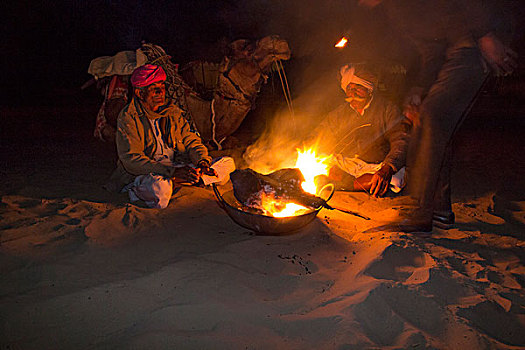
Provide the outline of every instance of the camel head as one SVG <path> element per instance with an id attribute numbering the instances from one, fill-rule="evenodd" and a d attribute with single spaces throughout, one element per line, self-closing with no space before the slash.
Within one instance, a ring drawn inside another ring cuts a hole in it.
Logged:
<path id="1" fill-rule="evenodd" d="M 276 35 L 272 35 L 263 38 L 257 41 L 253 56 L 255 60 L 258 64 L 261 69 L 266 72 L 272 63 L 278 60 L 287 60 L 291 57 L 291 52 L 289 46 L 287 42 Z"/>

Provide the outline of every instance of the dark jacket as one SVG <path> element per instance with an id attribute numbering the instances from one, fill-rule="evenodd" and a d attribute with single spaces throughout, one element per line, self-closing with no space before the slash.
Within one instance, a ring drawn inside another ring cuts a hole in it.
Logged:
<path id="1" fill-rule="evenodd" d="M 397 27 L 406 38 L 410 39 L 417 50 L 420 58 L 420 68 L 416 79 L 413 85 L 423 88 L 425 94 L 437 77 L 438 73 L 444 62 L 447 50 L 451 48 L 468 47 L 476 47 L 478 39 L 493 30 L 490 17 L 490 10 L 482 0 L 386 0 L 383 2 L 391 26 Z"/>
<path id="2" fill-rule="evenodd" d="M 320 151 L 327 154 L 341 154 L 346 157 L 357 157 L 368 163 L 386 163 L 397 171 L 405 165 L 409 136 L 410 127 L 408 121 L 401 113 L 398 107 L 381 96 L 376 94 L 371 103 L 362 116 L 346 103 L 340 106 L 328 115 L 326 119 L 318 126 L 315 133 L 319 138 Z"/>

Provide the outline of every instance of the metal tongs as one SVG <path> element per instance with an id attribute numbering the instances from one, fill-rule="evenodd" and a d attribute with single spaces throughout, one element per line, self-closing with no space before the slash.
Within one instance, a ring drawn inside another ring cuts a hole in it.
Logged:
<path id="1" fill-rule="evenodd" d="M 330 200 L 333 195 L 335 191 L 335 187 L 333 184 L 329 183 L 324 186 L 318 193 L 324 192 L 323 191 L 327 188 L 331 188 L 331 192 L 328 198 L 327 199 L 323 199 L 324 202 L 322 206 L 327 209 L 330 210 L 337 210 L 342 212 L 345 213 L 359 217 L 366 220 L 371 220 L 370 218 L 364 215 L 357 212 L 342 208 L 338 207 L 335 207 L 328 204 L 327 201 Z"/>
<path id="2" fill-rule="evenodd" d="M 370 217 L 368 217 L 364 215 L 357 212 L 341 208 L 331 206 L 327 204 L 324 206 L 323 207 L 330 210 L 336 210 L 352 215 L 362 218 L 366 220 L 371 220 Z"/>

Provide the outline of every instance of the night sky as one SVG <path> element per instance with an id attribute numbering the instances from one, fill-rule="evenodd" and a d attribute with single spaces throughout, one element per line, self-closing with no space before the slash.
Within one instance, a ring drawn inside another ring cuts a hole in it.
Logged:
<path id="1" fill-rule="evenodd" d="M 373 18 L 364 18 L 351 1 L 337 0 L 318 1 L 314 0 L 257 0 L 243 1 L 227 0 L 167 1 L 105 0 L 27 1 L 8 1 L 4 6 L 4 14 L 2 22 L 2 58 L 4 91 L 0 103 L 10 105 L 41 103 L 73 89 L 77 91 L 82 84 L 90 78 L 87 69 L 91 60 L 100 56 L 110 56 L 120 51 L 137 49 L 143 40 L 162 46 L 177 64 L 201 58 L 219 61 L 221 56 L 219 45 L 221 40 L 229 42 L 240 38 L 257 39 L 270 34 L 278 34 L 289 42 L 292 50 L 292 60 L 286 64 L 292 69 L 308 61 L 314 65 L 339 64 L 345 57 L 338 56 L 331 45 L 347 30 L 352 30 L 354 47 L 361 52 L 377 54 L 386 43 L 393 42 L 390 31 L 381 28 L 381 13 L 375 14 Z M 525 13 L 519 1 L 505 1 L 507 11 L 516 14 Z"/>
<path id="2" fill-rule="evenodd" d="M 212 43 L 222 35 L 228 35 L 229 28 L 222 23 L 218 13 L 220 8 L 228 7 L 227 1 L 158 1 L 155 6 L 150 1 L 98 0 L 91 1 L 79 0 L 71 1 L 22 1 L 9 3 L 7 13 L 12 13 L 4 20 L 4 63 L 11 85 L 9 98 L 18 100 L 19 92 L 29 90 L 32 94 L 47 95 L 54 89 L 80 87 L 89 77 L 86 72 L 90 62 L 95 57 L 113 55 L 119 51 L 137 49 L 143 40 L 161 45 L 173 56 L 174 60 L 188 60 L 193 53 L 195 45 L 186 43 L 193 41 Z"/>
<path id="3" fill-rule="evenodd" d="M 256 39 L 269 34 L 280 34 L 298 49 L 301 44 L 318 38 L 315 32 L 333 31 L 332 38 L 337 36 L 345 30 L 341 17 L 348 7 L 343 1 L 326 1 L 321 6 L 314 1 L 290 1 L 286 2 L 259 0 L 249 2 L 228 0 L 184 1 L 74 0 L 70 1 L 11 1 L 6 4 L 2 27 L 4 82 L 9 82 L 7 92 L 2 97 L 2 104 L 30 103 L 27 99 L 39 100 L 65 89 L 79 88 L 90 76 L 86 73 L 91 59 L 101 56 L 110 56 L 120 51 L 137 49 L 143 40 L 160 45 L 172 56 L 174 62 L 181 63 L 200 58 L 220 60 L 221 55 L 218 45 L 221 39 L 230 42 L 238 38 Z"/>

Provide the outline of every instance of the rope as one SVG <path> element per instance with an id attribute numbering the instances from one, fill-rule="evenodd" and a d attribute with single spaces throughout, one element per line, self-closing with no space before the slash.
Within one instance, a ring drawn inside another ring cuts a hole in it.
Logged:
<path id="1" fill-rule="evenodd" d="M 216 126 L 215 119 L 215 111 L 214 106 L 215 102 L 215 98 L 213 98 L 211 104 L 211 111 L 212 135 L 212 140 L 216 145 L 218 149 L 218 150 L 222 150 L 222 148 L 221 144 L 224 139 L 224 137 L 219 143 L 216 139 L 216 134 L 215 130 Z"/>
<path id="2" fill-rule="evenodd" d="M 292 109 L 292 114 L 294 114 L 293 104 L 290 90 L 288 82 L 284 69 L 284 67 L 281 60 L 277 60 L 277 62 L 281 69 L 283 74 L 285 85 L 286 83 L 286 89 L 290 103 L 291 111 Z"/>
<path id="3" fill-rule="evenodd" d="M 293 109 L 291 101 L 291 97 L 288 95 L 289 89 L 286 88 L 287 84 L 285 78 L 283 77 L 284 73 L 284 70 L 281 74 L 281 67 L 278 62 L 281 62 L 277 59 L 275 63 L 276 65 L 276 69 L 278 73 L 283 91 L 284 96 L 289 110 L 293 117 Z"/>
<path id="4" fill-rule="evenodd" d="M 166 57 L 168 60 L 172 57 L 166 54 L 163 55 L 151 61 L 150 64 L 155 64 L 158 62 L 156 61 L 161 61 L 165 59 Z"/>
<path id="5" fill-rule="evenodd" d="M 295 117 L 291 94 L 286 76 L 285 74 L 284 67 L 282 64 L 281 60 L 276 60 L 275 63 L 277 71 L 278 72 L 282 87 L 284 96 L 290 113 L 292 118 L 293 125 L 294 131 L 296 130 L 296 126 Z"/>

